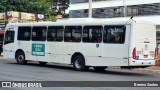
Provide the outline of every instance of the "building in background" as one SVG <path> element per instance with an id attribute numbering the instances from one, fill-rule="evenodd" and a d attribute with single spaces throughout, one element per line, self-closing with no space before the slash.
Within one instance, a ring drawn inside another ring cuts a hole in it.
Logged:
<path id="1" fill-rule="evenodd" d="M 92 17 L 95 18 L 128 18 L 132 16 L 134 16 L 134 18 L 142 20 L 147 20 L 152 22 L 156 24 L 157 28 L 157 41 L 159 41 L 160 43 L 160 0 L 92 0 Z M 89 15 L 89 0 L 70 0 L 69 14 L 69 18 L 87 18 Z"/>
<path id="2" fill-rule="evenodd" d="M 92 17 L 95 18 L 111 18 L 120 17 L 124 17 L 124 9 L 126 13 L 125 17 L 126 16 L 135 16 L 152 15 L 156 15 L 160 14 L 160 0 L 92 0 Z M 83 18 L 88 17 L 88 7 L 89 9 L 88 1 L 90 0 L 70 0 L 69 15 L 70 18 Z"/>

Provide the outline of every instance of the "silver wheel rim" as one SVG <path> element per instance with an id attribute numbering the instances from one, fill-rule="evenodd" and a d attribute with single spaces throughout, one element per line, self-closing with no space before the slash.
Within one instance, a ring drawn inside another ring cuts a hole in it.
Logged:
<path id="1" fill-rule="evenodd" d="M 82 61 L 78 59 L 76 59 L 75 64 L 76 68 L 80 69 L 81 67 L 82 69 Z"/>
<path id="2" fill-rule="evenodd" d="M 23 55 L 19 55 L 18 57 L 18 61 L 23 61 L 24 60 L 24 56 Z"/>

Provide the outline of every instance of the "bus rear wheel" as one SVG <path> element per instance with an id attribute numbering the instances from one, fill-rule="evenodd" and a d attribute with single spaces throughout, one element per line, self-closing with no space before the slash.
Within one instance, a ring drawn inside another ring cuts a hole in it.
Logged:
<path id="1" fill-rule="evenodd" d="M 25 60 L 25 54 L 22 52 L 18 52 L 16 55 L 16 59 L 17 63 L 22 65 L 27 64 L 27 60 Z"/>
<path id="2" fill-rule="evenodd" d="M 92 67 L 97 71 L 103 71 L 108 67 Z"/>
<path id="3" fill-rule="evenodd" d="M 89 67 L 85 66 L 85 60 L 83 56 L 79 55 L 78 55 L 74 58 L 73 62 L 73 66 L 76 71 L 84 71 L 89 69 Z"/>

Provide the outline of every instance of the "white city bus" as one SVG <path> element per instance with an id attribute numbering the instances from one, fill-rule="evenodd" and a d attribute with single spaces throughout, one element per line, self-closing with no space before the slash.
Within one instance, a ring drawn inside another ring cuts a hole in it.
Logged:
<path id="1" fill-rule="evenodd" d="M 64 64 L 72 64 L 75 70 L 85 70 L 92 66 L 96 70 L 103 70 L 107 68 L 107 66 L 135 67 L 144 67 L 148 66 L 155 65 L 156 49 L 156 29 L 155 25 L 149 22 L 132 20 L 133 19 L 127 20 L 113 20 L 110 19 L 106 20 L 73 20 L 75 21 L 69 20 L 56 22 L 26 23 L 10 23 L 6 26 L 6 30 L 3 49 L 4 58 L 11 59 L 16 59 L 17 63 L 22 64 L 26 64 L 28 60 L 33 61 L 37 61 L 44 66 L 47 62 L 59 63 Z"/>

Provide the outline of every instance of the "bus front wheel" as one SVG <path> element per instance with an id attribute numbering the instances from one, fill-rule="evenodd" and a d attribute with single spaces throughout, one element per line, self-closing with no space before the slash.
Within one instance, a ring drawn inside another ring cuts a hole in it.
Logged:
<path id="1" fill-rule="evenodd" d="M 16 60 L 18 64 L 22 64 L 23 65 L 27 63 L 27 60 L 25 60 L 25 56 L 23 52 L 18 52 L 16 55 Z"/>
<path id="2" fill-rule="evenodd" d="M 73 62 L 73 66 L 76 71 L 84 71 L 90 68 L 89 67 L 85 66 L 85 60 L 83 56 L 79 55 L 78 55 L 74 58 Z"/>

